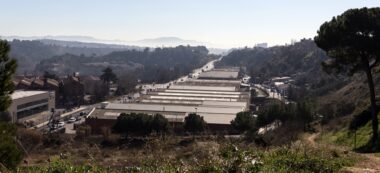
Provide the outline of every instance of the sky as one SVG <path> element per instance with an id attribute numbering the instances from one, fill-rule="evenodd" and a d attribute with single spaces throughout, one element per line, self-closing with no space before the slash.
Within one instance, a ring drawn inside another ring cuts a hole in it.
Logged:
<path id="1" fill-rule="evenodd" d="M 253 46 L 257 43 L 265 42 L 271 45 L 278 45 L 289 43 L 293 39 L 311 38 L 315 36 L 320 25 L 326 21 L 350 8 L 373 7 L 380 6 L 380 0 L 243 0 L 121 0 L 0 0 L 0 36 L 21 36 L 72 35 L 91 36 L 99 39 L 132 41 L 136 40 L 161 37 L 176 37 L 210 43 L 214 47 L 228 48 L 235 47 Z"/>

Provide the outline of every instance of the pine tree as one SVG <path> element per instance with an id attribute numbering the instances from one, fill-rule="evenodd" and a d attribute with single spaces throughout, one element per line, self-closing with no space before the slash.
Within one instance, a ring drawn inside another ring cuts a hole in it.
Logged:
<path id="1" fill-rule="evenodd" d="M 14 85 L 12 81 L 12 75 L 15 73 L 17 66 L 16 60 L 10 58 L 8 54 L 10 50 L 10 47 L 7 41 L 4 41 L 0 40 L 0 112 L 5 112 L 8 108 L 10 106 L 11 102 L 10 93 L 11 95 L 14 89 Z"/>

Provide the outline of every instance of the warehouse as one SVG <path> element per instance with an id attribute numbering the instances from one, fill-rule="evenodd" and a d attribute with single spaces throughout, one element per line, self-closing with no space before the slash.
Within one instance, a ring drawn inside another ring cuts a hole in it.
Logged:
<path id="1" fill-rule="evenodd" d="M 229 68 L 227 69 L 213 69 L 213 70 L 201 73 L 198 78 L 201 79 L 206 79 L 223 80 L 234 80 L 238 79 L 239 71 L 239 69 L 237 68 Z"/>
<path id="2" fill-rule="evenodd" d="M 203 72 L 201 76 L 205 73 L 209 73 L 204 75 L 210 77 L 210 79 L 191 79 L 175 83 L 163 88 L 157 88 L 150 90 L 136 99 L 136 102 L 130 103 L 108 103 L 103 105 L 103 107 L 95 110 L 86 121 L 93 129 L 94 133 L 99 132 L 101 128 L 106 127 L 110 128 L 116 121 L 118 116 L 122 113 L 143 113 L 151 115 L 160 114 L 164 116 L 172 124 L 182 124 L 186 116 L 191 113 L 195 113 L 203 117 L 206 122 L 211 129 L 224 130 L 231 128 L 230 123 L 235 118 L 237 113 L 243 111 L 247 111 L 249 107 L 250 93 L 240 88 L 241 80 L 236 80 L 238 76 L 238 70 L 234 69 L 218 69 L 209 71 L 213 73 Z M 225 80 L 227 78 L 232 80 Z"/>
<path id="3" fill-rule="evenodd" d="M 29 91 L 17 90 L 11 95 L 12 101 L 12 103 L 8 110 L 8 112 L 13 123 L 26 121 L 31 118 L 34 118 L 38 116 L 42 116 L 44 114 L 48 114 L 51 110 L 55 108 L 55 96 L 54 92 L 44 91 Z"/>

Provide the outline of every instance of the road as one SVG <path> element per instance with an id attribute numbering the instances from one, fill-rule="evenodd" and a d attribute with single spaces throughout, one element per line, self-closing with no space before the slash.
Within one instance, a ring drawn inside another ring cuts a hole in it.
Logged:
<path id="1" fill-rule="evenodd" d="M 285 98 L 280 94 L 274 91 L 270 91 L 272 90 L 268 88 L 263 86 L 264 85 L 256 84 L 255 83 L 255 87 L 261 90 L 261 91 L 265 91 L 267 93 L 268 97 L 268 98 L 272 98 L 277 99 L 281 101 L 285 101 Z"/>
<path id="2" fill-rule="evenodd" d="M 71 117 L 78 117 L 81 111 L 82 112 L 89 113 L 92 109 L 98 106 L 100 104 L 96 104 L 92 105 L 82 106 L 69 112 L 64 113 L 57 116 L 55 117 L 61 121 L 65 122 L 64 129 L 65 127 L 65 133 L 74 134 L 75 134 L 74 127 L 73 129 L 73 124 L 79 124 L 84 122 L 85 121 L 85 117 L 83 115 L 81 120 L 74 123 L 69 123 L 66 121 L 64 120 L 68 120 Z M 47 118 L 46 121 L 43 122 L 31 128 L 36 128 L 43 131 L 48 131 L 48 126 L 49 121 L 47 121 L 51 118 Z M 59 128 L 57 130 L 61 129 L 63 128 Z"/>
<path id="3" fill-rule="evenodd" d="M 191 74 L 184 76 L 181 77 L 175 80 L 162 84 L 144 84 L 137 86 L 138 89 L 141 85 L 143 90 L 142 93 L 145 94 L 147 90 L 165 89 L 169 86 L 178 82 L 182 82 L 186 81 L 190 79 L 188 76 L 190 75 L 194 77 L 192 78 L 198 78 L 199 74 L 202 73 L 202 69 L 204 71 L 209 71 L 215 68 L 214 63 L 221 60 L 223 57 L 218 58 L 218 59 L 210 61 L 200 68 L 196 69 L 193 70 Z"/>
<path id="4" fill-rule="evenodd" d="M 101 104 L 99 103 L 96 104 L 92 105 L 81 106 L 80 108 L 72 110 L 72 111 L 59 115 L 59 120 L 65 122 L 64 129 L 65 127 L 65 133 L 70 134 L 75 134 L 74 125 L 75 124 L 79 124 L 84 122 L 86 117 L 82 117 L 82 119 L 74 123 L 68 123 L 68 121 L 65 121 L 71 117 L 78 117 L 80 112 L 84 112 L 88 113 L 93 109 L 99 106 Z M 190 79 L 187 74 L 186 76 L 181 77 L 177 79 L 164 84 L 146 84 L 142 85 L 143 91 L 145 91 L 141 93 L 143 93 L 150 89 L 153 90 L 161 88 L 163 89 L 166 88 L 174 83 L 178 82 L 182 82 Z M 193 70 L 191 74 L 194 78 L 198 78 L 199 74 L 203 72 L 204 71 L 209 71 L 213 69 L 214 69 L 214 63 L 221 60 L 222 58 L 221 56 L 219 59 L 213 60 L 207 63 L 203 66 L 200 68 Z M 46 122 L 41 123 L 35 126 L 39 129 L 47 129 L 48 127 L 47 128 L 48 121 L 44 121 Z M 125 96 L 118 99 L 113 102 L 122 102 L 131 101 L 126 98 Z M 132 95 L 132 102 L 134 98 L 138 98 L 140 96 L 139 92 Z"/>
<path id="5" fill-rule="evenodd" d="M 174 83 L 178 82 L 182 82 L 190 79 L 187 74 L 186 76 L 181 77 L 177 79 L 164 84 L 146 84 L 142 85 L 142 87 L 145 92 L 149 89 L 156 90 L 154 89 L 162 88 L 162 89 L 166 88 Z M 199 74 L 205 71 L 209 71 L 215 68 L 214 63 L 221 60 L 222 58 L 223 57 L 218 58 L 218 59 L 210 61 L 200 68 L 193 70 L 191 74 L 194 78 L 198 78 Z M 61 115 L 60 119 L 65 119 L 65 117 L 70 117 L 74 116 L 75 117 L 79 116 L 79 113 L 83 111 L 88 112 L 92 109 L 99 106 L 99 104 L 96 104 L 92 105 L 84 106 L 78 109 Z M 79 124 L 84 122 L 86 118 L 82 118 L 79 122 L 71 123 L 65 122 L 65 133 L 71 134 L 75 134 L 74 125 L 75 124 Z M 121 97 L 121 98 L 113 102 L 121 102 L 130 101 L 125 97 Z M 138 93 L 134 93 L 132 97 L 132 101 L 135 99 L 133 98 L 137 98 L 141 95 Z M 45 126 L 48 123 L 46 122 Z"/>

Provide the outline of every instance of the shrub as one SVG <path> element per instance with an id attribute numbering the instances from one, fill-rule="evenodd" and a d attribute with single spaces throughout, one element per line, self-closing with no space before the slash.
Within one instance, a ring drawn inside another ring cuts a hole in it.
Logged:
<path id="1" fill-rule="evenodd" d="M 189 132 L 193 133 L 193 135 L 197 133 L 202 132 L 204 131 L 206 127 L 206 123 L 203 118 L 201 116 L 194 113 L 192 113 L 185 117 L 184 125 L 184 129 Z"/>
<path id="2" fill-rule="evenodd" d="M 338 151 L 332 152 L 329 149 L 321 150 L 321 148 L 317 149 L 305 146 L 292 148 L 284 147 L 278 148 L 272 151 L 267 153 L 263 161 L 265 164 L 262 171 L 265 172 L 328 172 L 337 172 L 344 166 L 350 166 L 353 162 L 349 156 L 345 157 L 341 157 L 336 152 Z"/>
<path id="3" fill-rule="evenodd" d="M 17 146 L 16 139 L 14 138 L 16 135 L 16 126 L 12 124 L 1 122 L 0 123 L 0 163 L 9 169 L 15 169 L 17 165 L 18 165 L 22 158 L 22 152 Z"/>
<path id="4" fill-rule="evenodd" d="M 231 121 L 231 124 L 234 129 L 240 132 L 244 132 L 248 130 L 253 129 L 255 124 L 255 118 L 248 112 L 240 112 L 236 115 L 235 119 Z"/>
<path id="5" fill-rule="evenodd" d="M 158 133 L 167 132 L 169 129 L 169 123 L 167 119 L 162 115 L 161 114 L 158 114 L 154 115 L 151 126 L 152 130 L 156 131 Z"/>
<path id="6" fill-rule="evenodd" d="M 159 114 L 157 114 L 153 116 L 146 114 L 139 113 L 139 114 L 134 113 L 128 114 L 122 113 L 118 118 L 113 128 L 116 132 L 120 133 L 124 133 L 126 135 L 132 134 L 139 135 L 148 135 L 153 131 L 155 131 L 159 133 L 166 132 L 167 132 L 169 128 L 169 124 L 167 119 L 163 116 Z"/>
<path id="7" fill-rule="evenodd" d="M 25 173 L 23 172 L 32 173 L 80 173 L 84 172 L 89 173 L 106 173 L 107 171 L 97 166 L 96 166 L 89 164 L 74 165 L 72 163 L 57 159 L 54 159 L 51 164 L 43 166 L 35 166 L 23 168 L 20 168 L 16 171 L 19 173 Z"/>

